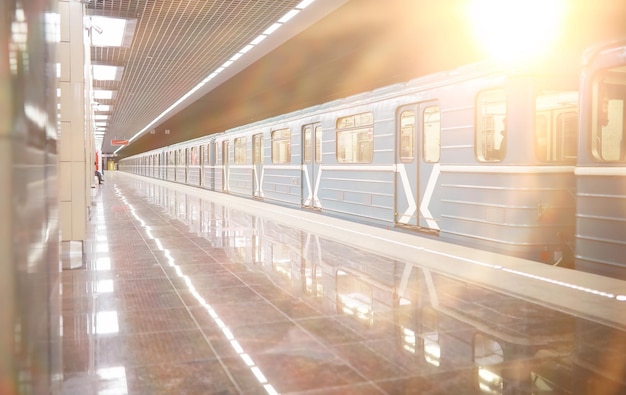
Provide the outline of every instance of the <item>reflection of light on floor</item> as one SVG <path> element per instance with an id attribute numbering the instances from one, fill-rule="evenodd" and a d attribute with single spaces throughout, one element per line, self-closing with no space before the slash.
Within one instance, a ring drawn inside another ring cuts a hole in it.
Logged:
<path id="1" fill-rule="evenodd" d="M 111 270 L 111 264 L 110 257 L 104 257 L 100 258 L 96 258 L 94 268 L 97 271 L 107 271 Z"/>
<path id="2" fill-rule="evenodd" d="M 149 238 L 154 240 L 159 250 L 163 251 L 164 255 L 167 259 L 167 264 L 174 269 L 178 277 L 182 279 L 190 292 L 199 303 L 205 308 L 209 315 L 220 329 L 238 355 L 254 375 L 258 381 L 264 388 L 268 394 L 279 394 L 270 383 L 259 368 L 248 354 L 243 349 L 228 327 L 214 310 L 196 290 L 190 278 L 182 271 L 180 266 L 176 264 L 175 259 L 172 257 L 169 249 L 164 248 L 159 238 L 153 237 L 148 226 L 137 215 L 134 208 L 129 204 L 121 193 L 117 193 L 120 198 L 128 207 L 131 213 L 139 222 L 149 236 Z M 115 315 L 115 325 L 117 325 L 117 315 Z"/>
<path id="3" fill-rule="evenodd" d="M 114 290 L 113 280 L 111 279 L 107 279 L 109 280 L 100 280 L 96 282 L 95 287 L 95 293 L 112 293 Z"/>
<path id="4" fill-rule="evenodd" d="M 427 362 L 434 366 L 440 366 L 441 349 L 439 344 L 428 339 L 424 339 L 424 355 L 426 362 Z"/>
<path id="5" fill-rule="evenodd" d="M 122 366 L 112 366 L 114 367 L 101 368 L 96 371 L 96 373 L 100 380 L 99 386 L 103 387 L 98 390 L 97 395 L 124 395 L 128 394 L 127 379 L 126 380 L 125 368 Z"/>
<path id="6" fill-rule="evenodd" d="M 98 334 L 105 334 L 118 333 L 119 329 L 117 311 L 103 311 L 95 313 L 93 320 L 93 333 Z"/>
<path id="7" fill-rule="evenodd" d="M 478 374 L 479 380 L 479 387 L 482 393 L 491 394 L 497 395 L 502 394 L 503 384 L 501 376 L 496 374 L 482 366 L 479 366 Z"/>
<path id="8" fill-rule="evenodd" d="M 352 293 L 350 294 L 340 294 L 339 296 L 342 306 L 342 310 L 345 314 L 354 316 L 359 319 L 371 324 L 373 321 L 373 313 L 371 305 L 371 299 L 366 295 L 358 293 Z"/>
<path id="9" fill-rule="evenodd" d="M 415 354 L 416 350 L 416 339 L 415 332 L 412 330 L 403 326 L 401 326 L 402 340 L 403 348 L 407 351 L 413 354 Z"/>

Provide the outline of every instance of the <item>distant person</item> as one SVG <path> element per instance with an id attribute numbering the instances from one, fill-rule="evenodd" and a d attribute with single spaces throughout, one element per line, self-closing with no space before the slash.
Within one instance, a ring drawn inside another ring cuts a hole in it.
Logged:
<path id="1" fill-rule="evenodd" d="M 97 162 L 94 164 L 96 165 L 95 176 L 98 178 L 100 186 L 102 183 L 103 185 L 103 176 L 101 172 L 97 169 Z"/>

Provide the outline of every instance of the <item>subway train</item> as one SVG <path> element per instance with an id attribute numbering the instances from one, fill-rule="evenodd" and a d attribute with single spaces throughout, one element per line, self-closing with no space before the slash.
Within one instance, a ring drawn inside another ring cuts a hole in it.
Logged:
<path id="1" fill-rule="evenodd" d="M 365 223 L 516 257 L 626 279 L 626 124 L 626 39 L 587 49 L 580 74 L 529 67 L 506 67 L 481 63 L 442 72 L 293 112 L 207 136 L 123 158 L 118 163 L 119 170 L 185 184 Z"/>

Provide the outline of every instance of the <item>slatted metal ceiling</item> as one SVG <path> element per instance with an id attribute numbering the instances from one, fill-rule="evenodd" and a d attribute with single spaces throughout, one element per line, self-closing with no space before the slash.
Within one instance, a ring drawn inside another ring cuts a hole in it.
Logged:
<path id="1" fill-rule="evenodd" d="M 102 150 L 109 153 L 113 148 L 108 143 L 110 139 L 128 138 L 144 127 L 266 29 L 301 2 L 301 0 L 96 0 L 87 4 L 87 14 L 92 15 L 132 18 L 137 18 L 137 24 L 131 46 L 127 48 L 91 47 L 91 63 L 124 66 L 121 81 L 94 81 L 94 88 L 117 91 L 112 100 L 97 100 L 98 104 L 111 104 L 107 128 Z"/>

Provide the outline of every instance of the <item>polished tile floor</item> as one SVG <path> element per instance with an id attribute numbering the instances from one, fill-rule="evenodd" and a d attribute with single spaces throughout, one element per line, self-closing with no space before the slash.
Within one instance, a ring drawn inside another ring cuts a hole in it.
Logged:
<path id="1" fill-rule="evenodd" d="M 587 393 L 618 394 L 623 389 L 626 363 L 605 375 L 602 355 L 610 354 L 611 363 L 626 361 L 625 332 L 516 297 L 379 254 L 338 242 L 335 238 L 297 228 L 214 201 L 209 192 L 198 193 L 120 173 L 107 172 L 104 185 L 95 189 L 90 226 L 91 242 L 86 245 L 85 266 L 63 271 L 63 334 L 64 378 L 63 394 L 471 394 L 544 394 Z"/>

